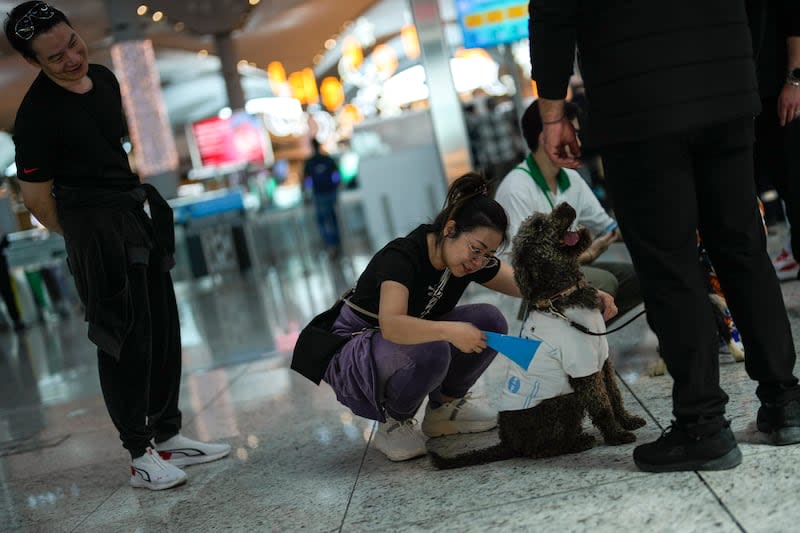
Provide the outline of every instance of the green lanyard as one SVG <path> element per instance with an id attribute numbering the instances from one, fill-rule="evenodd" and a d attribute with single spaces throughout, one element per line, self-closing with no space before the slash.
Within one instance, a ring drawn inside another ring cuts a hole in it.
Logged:
<path id="1" fill-rule="evenodd" d="M 538 166 L 533 158 L 532 154 L 528 154 L 525 160 L 526 166 L 519 165 L 516 168 L 524 171 L 530 175 L 533 180 L 543 192 L 551 208 L 554 209 L 554 204 L 550 197 L 551 192 Z M 557 188 L 561 190 L 562 192 L 569 188 L 570 184 L 569 179 L 564 170 L 560 168 L 557 180 L 558 182 Z"/>

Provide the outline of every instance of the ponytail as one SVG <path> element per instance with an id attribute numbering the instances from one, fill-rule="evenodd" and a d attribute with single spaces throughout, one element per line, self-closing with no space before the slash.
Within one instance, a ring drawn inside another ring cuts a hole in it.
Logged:
<path id="1" fill-rule="evenodd" d="M 465 231 L 470 231 L 479 227 L 487 227 L 498 231 L 502 236 L 501 244 L 507 240 L 506 235 L 508 227 L 507 216 L 501 205 L 489 197 L 490 183 L 481 174 L 470 172 L 455 180 L 450 186 L 443 208 L 437 215 L 431 225 L 432 230 L 436 233 L 436 240 L 437 244 L 443 239 L 442 231 L 449 220 L 455 221 L 456 225 L 454 237 Z"/>

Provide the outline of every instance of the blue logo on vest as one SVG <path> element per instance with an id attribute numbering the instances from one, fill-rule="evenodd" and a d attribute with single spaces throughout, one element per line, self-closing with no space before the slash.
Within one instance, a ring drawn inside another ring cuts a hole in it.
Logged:
<path id="1" fill-rule="evenodd" d="M 520 389 L 521 383 L 518 377 L 514 376 L 512 376 L 508 381 L 508 382 L 507 386 L 509 391 L 513 393 L 517 393 Z"/>

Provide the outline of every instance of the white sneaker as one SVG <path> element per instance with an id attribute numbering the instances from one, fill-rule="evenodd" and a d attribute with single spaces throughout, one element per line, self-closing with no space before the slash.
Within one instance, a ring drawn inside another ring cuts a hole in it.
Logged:
<path id="1" fill-rule="evenodd" d="M 778 279 L 783 281 L 796 278 L 800 270 L 800 266 L 790 252 L 783 248 L 780 253 L 772 261 L 773 265 L 776 271 Z"/>
<path id="2" fill-rule="evenodd" d="M 131 472 L 130 485 L 139 488 L 146 488 L 152 490 L 162 490 L 174 487 L 185 483 L 187 479 L 185 472 L 161 459 L 159 455 L 152 448 L 148 447 L 145 454 L 131 461 Z"/>
<path id="3" fill-rule="evenodd" d="M 206 443 L 187 438 L 179 433 L 166 441 L 154 445 L 162 459 L 175 466 L 179 467 L 210 462 L 220 459 L 228 455 L 231 450 L 231 446 L 227 444 Z"/>
<path id="4" fill-rule="evenodd" d="M 375 447 L 379 450 L 389 459 L 393 461 L 403 461 L 427 454 L 424 437 L 415 426 L 416 421 L 412 419 L 400 421 L 387 417 L 387 423 L 378 423 L 378 428 L 373 440 Z"/>
<path id="5" fill-rule="evenodd" d="M 429 402 L 426 409 L 421 428 L 423 433 L 429 437 L 435 437 L 460 433 L 476 433 L 490 430 L 497 426 L 497 412 L 474 402 L 469 395 L 443 404 L 436 409 L 432 409 Z"/>

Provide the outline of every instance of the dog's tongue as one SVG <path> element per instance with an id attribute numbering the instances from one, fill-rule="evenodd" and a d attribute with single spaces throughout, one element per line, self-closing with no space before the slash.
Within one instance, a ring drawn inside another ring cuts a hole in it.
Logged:
<path id="1" fill-rule="evenodd" d="M 574 231 L 569 231 L 564 234 L 563 241 L 567 246 L 573 246 L 577 244 L 579 240 L 579 236 L 578 232 Z"/>

